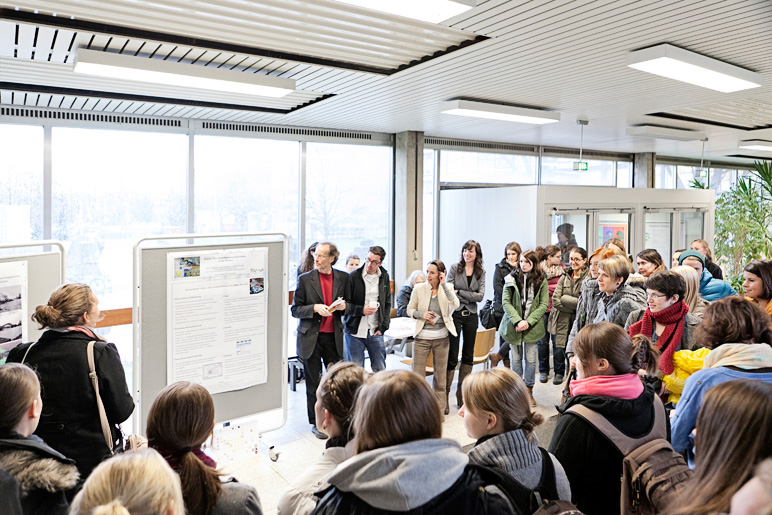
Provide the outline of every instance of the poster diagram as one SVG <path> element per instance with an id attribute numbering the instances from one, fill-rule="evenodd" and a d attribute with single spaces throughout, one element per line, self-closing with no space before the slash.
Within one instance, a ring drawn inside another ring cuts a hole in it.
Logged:
<path id="1" fill-rule="evenodd" d="M 169 383 L 184 380 L 202 384 L 213 394 L 242 389 L 267 382 L 266 354 L 267 350 L 267 288 L 266 279 L 267 248 L 174 252 L 167 256 L 168 328 L 167 378 Z"/>
<path id="2" fill-rule="evenodd" d="M 28 321 L 27 304 L 28 286 L 27 261 L 0 263 L 0 364 L 4 363 L 9 351 L 21 343 L 27 340 Z"/>

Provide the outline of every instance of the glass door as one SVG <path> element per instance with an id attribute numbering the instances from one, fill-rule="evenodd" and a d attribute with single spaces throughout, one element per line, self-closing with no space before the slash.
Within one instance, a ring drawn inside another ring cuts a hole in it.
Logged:
<path id="1" fill-rule="evenodd" d="M 680 211 L 680 219 L 678 241 L 678 249 L 689 249 L 692 241 L 704 238 L 704 224 L 705 212 L 700 210 L 693 211 Z"/>
<path id="2" fill-rule="evenodd" d="M 577 246 L 587 249 L 589 229 L 590 225 L 590 214 L 586 212 L 572 213 L 565 213 L 557 212 L 550 215 L 551 221 L 551 230 L 550 243 L 561 247 L 566 250 L 563 253 L 562 260 L 567 266 L 569 259 L 569 254 L 568 249 L 573 246 Z"/>
<path id="3" fill-rule="evenodd" d="M 659 253 L 662 258 L 664 263 L 669 264 L 672 253 L 673 216 L 673 212 L 664 212 L 652 211 L 646 210 L 644 217 L 644 249 L 654 249 Z"/>
<path id="4" fill-rule="evenodd" d="M 612 213 L 606 212 L 607 213 L 600 212 L 596 213 L 596 224 L 595 222 L 596 235 L 595 248 L 601 247 L 607 241 L 613 238 L 621 240 L 627 253 L 631 254 L 630 242 L 632 241 L 631 228 L 632 228 L 631 219 L 632 214 L 628 211 L 617 211 Z"/>

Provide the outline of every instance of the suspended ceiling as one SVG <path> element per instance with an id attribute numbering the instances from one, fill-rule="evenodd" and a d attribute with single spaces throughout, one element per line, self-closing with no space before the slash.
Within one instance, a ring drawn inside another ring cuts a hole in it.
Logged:
<path id="1" fill-rule="evenodd" d="M 627 127 L 644 124 L 706 131 L 705 158 L 717 159 L 737 154 L 737 142 L 744 139 L 772 139 L 772 4 L 769 0 L 596 0 L 486 0 L 467 13 L 437 25 L 351 7 L 331 0 L 166 0 L 162 2 L 141 0 L 22 1 L 0 2 L 0 88 L 0 104 L 8 104 L 392 133 L 413 130 L 440 137 L 566 147 L 579 146 L 578 116 L 590 120 L 584 131 L 584 148 L 620 152 L 650 152 L 681 157 L 701 157 L 702 143 L 626 137 Z M 281 99 L 251 98 L 243 95 L 203 92 L 183 103 L 178 87 L 147 86 L 134 82 L 79 77 L 72 73 L 69 55 L 79 47 L 296 79 L 297 91 Z M 763 74 L 764 87 L 727 94 L 650 75 L 624 66 L 628 51 L 668 42 Z M 438 103 L 456 97 L 559 110 L 562 122 L 540 127 L 439 114 Z M 741 153 L 772 158 L 772 153 Z"/>

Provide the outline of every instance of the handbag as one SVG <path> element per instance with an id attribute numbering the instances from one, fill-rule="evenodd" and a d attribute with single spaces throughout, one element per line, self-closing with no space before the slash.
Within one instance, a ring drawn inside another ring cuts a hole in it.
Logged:
<path id="1" fill-rule="evenodd" d="M 494 311 L 493 302 L 490 298 L 480 310 L 479 315 L 480 320 L 482 324 L 486 329 L 497 328 L 499 324 L 496 321 L 496 315 Z"/>
<path id="2" fill-rule="evenodd" d="M 89 371 L 89 375 L 96 394 L 97 406 L 100 418 L 101 426 L 106 445 L 110 451 L 107 457 L 128 450 L 135 450 L 147 446 L 147 440 L 140 436 L 132 436 L 125 437 L 121 430 L 121 438 L 115 442 L 112 437 L 111 426 L 107 417 L 103 402 L 101 398 L 95 365 L 94 350 L 95 341 L 93 340 L 88 343 L 87 352 Z M 124 443 L 129 444 L 126 448 Z"/>

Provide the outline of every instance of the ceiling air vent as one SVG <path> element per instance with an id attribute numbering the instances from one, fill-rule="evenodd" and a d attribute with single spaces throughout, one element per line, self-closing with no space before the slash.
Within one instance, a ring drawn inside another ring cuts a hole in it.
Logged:
<path id="1" fill-rule="evenodd" d="M 679 141 L 701 141 L 706 139 L 706 133 L 703 131 L 696 131 L 687 129 L 683 129 L 648 125 L 630 127 L 625 131 L 628 136 L 658 139 L 663 139 Z"/>

